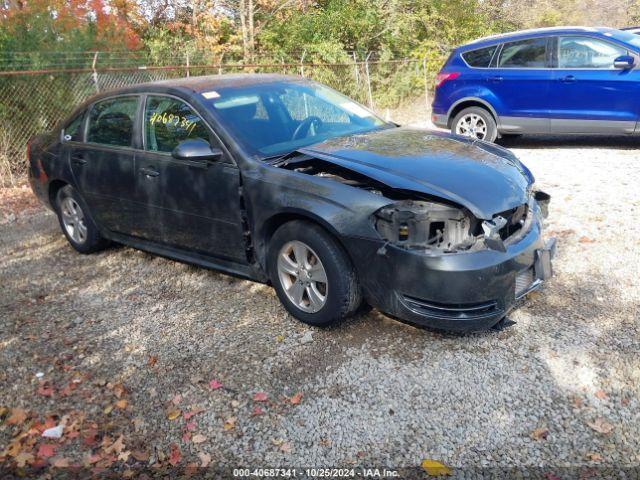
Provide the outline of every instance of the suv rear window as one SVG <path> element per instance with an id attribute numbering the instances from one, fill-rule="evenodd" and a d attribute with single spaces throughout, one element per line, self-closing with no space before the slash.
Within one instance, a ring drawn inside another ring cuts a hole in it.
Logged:
<path id="1" fill-rule="evenodd" d="M 544 68 L 546 65 L 546 52 L 547 38 L 537 38 L 507 43 L 504 44 L 498 61 L 498 68 Z"/>
<path id="2" fill-rule="evenodd" d="M 497 45 L 492 46 L 470 51 L 463 53 L 462 56 L 466 63 L 471 67 L 484 68 L 489 67 L 492 58 L 497 48 Z"/>

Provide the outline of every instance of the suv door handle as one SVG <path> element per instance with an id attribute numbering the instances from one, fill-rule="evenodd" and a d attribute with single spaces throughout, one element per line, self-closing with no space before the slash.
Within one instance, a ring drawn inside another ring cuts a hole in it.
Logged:
<path id="1" fill-rule="evenodd" d="M 569 76 L 561 77 L 559 80 L 564 83 L 572 83 L 576 82 L 577 78 L 573 75 L 567 75 Z"/>
<path id="2" fill-rule="evenodd" d="M 493 77 L 489 77 L 488 80 L 493 83 L 498 83 L 503 81 L 503 77 L 501 76 L 491 76 Z"/>
<path id="3" fill-rule="evenodd" d="M 144 167 L 139 169 L 139 172 L 144 175 L 148 178 L 156 177 L 160 175 L 161 174 L 157 171 L 150 168 L 146 168 Z"/>

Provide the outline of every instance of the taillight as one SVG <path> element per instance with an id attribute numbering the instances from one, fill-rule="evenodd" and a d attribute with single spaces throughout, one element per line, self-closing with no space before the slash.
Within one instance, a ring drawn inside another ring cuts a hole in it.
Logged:
<path id="1" fill-rule="evenodd" d="M 439 87 L 447 81 L 455 79 L 459 77 L 460 76 L 460 72 L 441 72 L 436 75 L 435 80 L 435 88 Z"/>

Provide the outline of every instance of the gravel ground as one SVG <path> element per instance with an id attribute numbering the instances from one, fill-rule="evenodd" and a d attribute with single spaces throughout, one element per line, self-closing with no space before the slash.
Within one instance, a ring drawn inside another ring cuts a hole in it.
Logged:
<path id="1" fill-rule="evenodd" d="M 50 462 L 101 466 L 86 459 L 90 452 L 103 454 L 120 434 L 125 446 L 111 451 L 137 452 L 143 463 L 161 465 L 172 461 L 179 467 L 204 463 L 225 467 L 330 466 L 414 468 L 428 457 L 452 467 L 455 478 L 486 475 L 486 468 L 516 469 L 549 479 L 578 476 L 571 468 L 582 467 L 581 476 L 603 476 L 640 466 L 640 195 L 639 141 L 627 139 L 548 138 L 512 140 L 507 144 L 532 169 L 541 188 L 552 195 L 547 233 L 559 238 L 554 277 L 541 291 L 524 300 L 510 317 L 518 324 L 504 331 L 467 335 L 438 334 L 396 322 L 374 310 L 328 330 L 311 329 L 287 315 L 270 288 L 120 246 L 88 257 L 75 253 L 63 238 L 53 214 L 42 209 L 0 218 L 0 319 L 0 406 L 8 407 L 5 418 L 18 407 L 50 425 L 66 420 L 65 434 Z M 23 426 L 0 423 L 0 455 Z M 86 433 L 74 420 L 97 430 L 98 446 L 84 441 Z M 126 468 L 122 458 L 102 466 Z M 187 419 L 176 414 L 193 412 L 195 408 L 203 410 Z M 418 470 L 406 470 L 405 477 L 418 476 Z M 14 460 L 5 453 L 5 466 Z"/>

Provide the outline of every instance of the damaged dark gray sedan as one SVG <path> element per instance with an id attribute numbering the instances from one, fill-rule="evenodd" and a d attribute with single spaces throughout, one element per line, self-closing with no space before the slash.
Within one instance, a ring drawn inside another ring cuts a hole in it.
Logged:
<path id="1" fill-rule="evenodd" d="M 542 224 L 550 197 L 534 188 L 533 174 L 510 152 L 494 145 L 431 131 L 405 128 L 383 121 L 361 105 L 324 86 L 302 78 L 271 75 L 240 75 L 191 78 L 139 85 L 97 96 L 80 107 L 53 132 L 33 138 L 28 147 L 30 181 L 35 194 L 57 213 L 62 231 L 72 246 L 82 253 L 94 252 L 115 242 L 273 285 L 286 310 L 303 322 L 320 326 L 333 324 L 368 304 L 399 319 L 436 329 L 466 331 L 500 327 L 517 300 L 550 277 L 555 240 L 543 241 Z"/>

